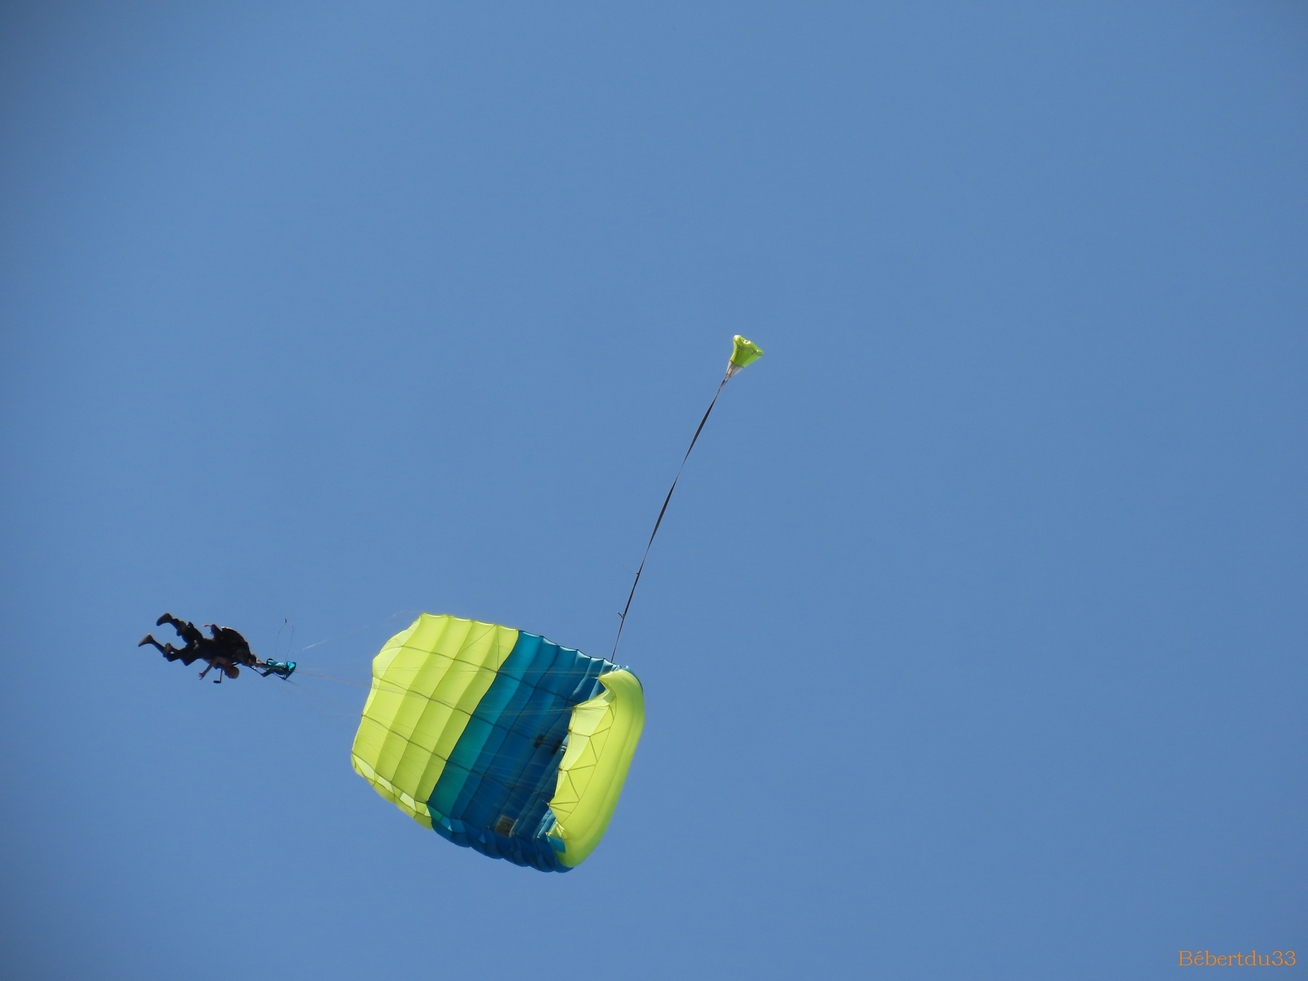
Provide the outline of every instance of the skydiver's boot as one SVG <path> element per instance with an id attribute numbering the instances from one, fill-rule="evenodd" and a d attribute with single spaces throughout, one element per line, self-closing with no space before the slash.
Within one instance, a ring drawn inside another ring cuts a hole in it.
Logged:
<path id="1" fill-rule="evenodd" d="M 166 623 L 172 623 L 175 619 L 170 613 L 166 612 L 156 620 L 156 626 L 160 626 Z"/>
<path id="2" fill-rule="evenodd" d="M 159 643 L 151 634 L 147 634 L 138 644 L 138 647 L 145 646 L 148 644 L 153 645 L 167 656 L 167 652 L 164 646 Z"/>

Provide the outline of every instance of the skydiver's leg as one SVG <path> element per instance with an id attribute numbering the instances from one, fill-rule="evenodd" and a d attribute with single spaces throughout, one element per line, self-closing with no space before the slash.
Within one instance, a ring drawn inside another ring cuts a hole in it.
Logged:
<path id="1" fill-rule="evenodd" d="M 186 641 L 186 646 L 191 647 L 199 644 L 204 638 L 202 633 L 194 624 L 175 617 L 169 613 L 165 613 L 157 620 L 157 626 L 167 623 L 173 626 L 179 637 Z"/>
<path id="2" fill-rule="evenodd" d="M 170 643 L 165 643 L 161 644 L 155 639 L 151 635 L 147 635 L 137 646 L 144 646 L 147 644 L 151 644 L 157 648 L 167 660 L 172 661 L 182 659 L 184 663 L 190 663 L 185 657 L 186 649 L 177 649 Z"/>
<path id="3" fill-rule="evenodd" d="M 172 661 L 183 660 L 183 663 L 189 663 L 185 658 L 186 648 L 179 649 L 170 643 L 165 643 L 159 647 L 160 651 L 167 660 Z"/>

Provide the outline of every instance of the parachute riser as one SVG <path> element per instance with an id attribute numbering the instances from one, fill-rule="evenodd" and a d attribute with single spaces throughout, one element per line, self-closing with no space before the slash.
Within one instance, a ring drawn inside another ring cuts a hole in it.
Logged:
<path id="1" fill-rule="evenodd" d="M 636 573 L 625 606 L 619 614 L 620 621 L 610 657 L 610 661 L 616 661 L 616 653 L 630 608 L 653 542 L 662 522 L 684 467 L 723 389 L 735 374 L 762 355 L 763 351 L 756 345 L 739 335 L 735 335 L 733 351 L 724 375 L 694 434 L 660 510 Z"/>

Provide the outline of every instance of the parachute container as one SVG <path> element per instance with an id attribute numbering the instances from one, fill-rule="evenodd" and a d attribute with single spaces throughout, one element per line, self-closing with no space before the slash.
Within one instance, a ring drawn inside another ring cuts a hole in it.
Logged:
<path id="1" fill-rule="evenodd" d="M 383 796 L 420 823 L 458 845 L 542 871 L 566 871 L 582 862 L 601 840 L 616 807 L 644 722 L 643 690 L 630 670 L 513 628 L 445 615 L 422 614 L 410 627 L 392 637 L 374 659 L 372 683 L 352 749 L 353 768 Z"/>

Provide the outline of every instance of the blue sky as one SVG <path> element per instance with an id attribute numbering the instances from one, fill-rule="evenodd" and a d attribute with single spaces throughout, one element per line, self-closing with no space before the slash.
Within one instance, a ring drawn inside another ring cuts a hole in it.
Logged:
<path id="1" fill-rule="evenodd" d="M 5 629 L 0 656 L 0 974 L 33 979 L 476 978 L 1160 978 L 1176 972 L 1177 950 L 1308 949 L 1304 689 L 1308 293 L 1308 14 L 1294 4 L 269 4 L 8 4 L 0 16 L 0 549 Z M 648 726 L 605 843 L 573 874 L 545 876 L 452 847 L 384 803 L 347 760 L 372 654 L 420 610 L 507 623 L 603 655 L 655 513 L 738 331 L 768 352 L 729 386 L 685 473 L 632 611 L 620 654 L 646 685 Z M 161 611 L 237 626 L 263 655 L 292 651 L 307 673 L 292 685 L 250 676 L 216 687 L 134 645 Z"/>

